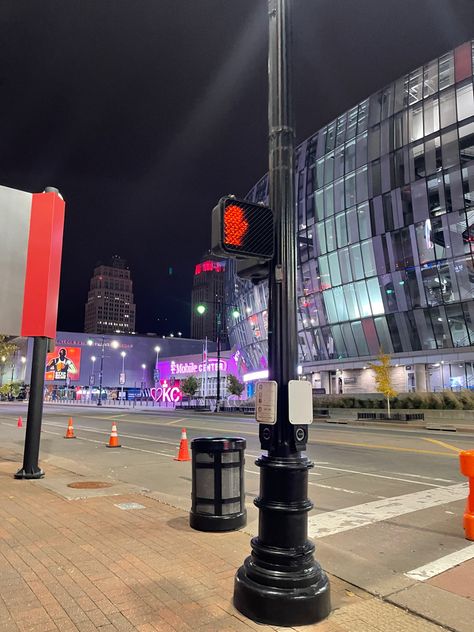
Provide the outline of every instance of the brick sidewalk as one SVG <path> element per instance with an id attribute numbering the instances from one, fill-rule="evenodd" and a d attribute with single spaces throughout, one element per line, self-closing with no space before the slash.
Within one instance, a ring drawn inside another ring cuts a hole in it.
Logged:
<path id="1" fill-rule="evenodd" d="M 244 533 L 208 534 L 190 530 L 185 512 L 138 494 L 123 496 L 92 496 L 77 500 L 68 500 L 50 491 L 39 481 L 15 481 L 12 476 L 20 459 L 4 452 L 0 462 L 0 630 L 10 632 L 21 630 L 34 632 L 61 631 L 169 631 L 220 632 L 279 629 L 253 623 L 239 614 L 232 606 L 233 579 L 235 571 L 249 551 L 249 537 Z M 443 629 L 331 577 L 333 612 L 328 621 L 299 630 L 326 632 L 435 632 Z M 124 502 L 134 502 L 143 505 L 143 509 L 123 511 L 115 505 Z M 65 475 L 65 471 L 48 464 L 47 479 Z M 71 482 L 79 480 L 78 476 L 70 473 Z"/>

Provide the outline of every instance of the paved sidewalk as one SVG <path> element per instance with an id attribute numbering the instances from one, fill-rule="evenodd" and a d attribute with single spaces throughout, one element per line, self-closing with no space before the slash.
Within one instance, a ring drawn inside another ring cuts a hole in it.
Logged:
<path id="1" fill-rule="evenodd" d="M 79 475 L 48 465 L 47 478 L 42 481 L 15 481 L 12 476 L 19 464 L 19 456 L 0 448 L 0 630 L 10 632 L 20 630 L 36 632 L 59 631 L 173 631 L 215 632 L 279 629 L 253 623 L 239 614 L 232 606 L 233 579 L 235 571 L 249 551 L 249 538 L 245 533 L 208 534 L 190 530 L 186 513 L 143 495 L 123 492 L 120 486 L 99 490 L 84 490 L 81 497 L 70 500 L 61 495 L 60 480 L 81 481 Z M 327 621 L 300 630 L 327 632 L 435 632 L 443 629 L 396 606 L 384 602 L 331 576 L 333 612 Z M 143 507 L 123 511 L 116 505 L 133 502 Z"/>

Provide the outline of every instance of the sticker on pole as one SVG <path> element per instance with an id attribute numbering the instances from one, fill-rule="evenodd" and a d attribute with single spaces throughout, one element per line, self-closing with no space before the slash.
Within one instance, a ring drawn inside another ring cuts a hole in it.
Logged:
<path id="1" fill-rule="evenodd" d="M 277 390 L 278 386 L 276 381 L 259 381 L 256 386 L 256 405 L 255 407 L 256 421 L 260 423 L 271 424 L 275 424 L 277 415 Z"/>
<path id="2" fill-rule="evenodd" d="M 311 383 L 305 380 L 291 380 L 288 385 L 289 407 L 289 420 L 292 425 L 307 425 L 312 423 L 313 419 L 313 411 L 312 388 Z"/>

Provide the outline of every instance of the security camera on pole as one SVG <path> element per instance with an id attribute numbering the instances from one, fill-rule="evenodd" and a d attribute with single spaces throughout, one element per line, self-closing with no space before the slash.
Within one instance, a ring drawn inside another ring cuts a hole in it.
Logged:
<path id="1" fill-rule="evenodd" d="M 269 0 L 269 180 L 270 208 L 227 197 L 222 199 L 213 212 L 213 252 L 242 258 L 251 257 L 270 260 L 269 289 L 269 381 L 258 383 L 256 395 L 256 415 L 262 449 L 268 450 L 268 456 L 262 455 L 256 462 L 260 469 L 260 495 L 254 501 L 259 510 L 259 535 L 251 541 L 252 552 L 236 573 L 234 591 L 234 604 L 241 613 L 257 622 L 278 626 L 294 626 L 311 624 L 326 618 L 330 611 L 330 594 L 328 578 L 314 558 L 314 544 L 307 539 L 307 515 L 313 506 L 308 497 L 308 471 L 313 465 L 301 452 L 306 449 L 308 423 L 312 422 L 312 392 L 310 382 L 297 380 L 296 262 L 296 239 L 294 189 L 294 134 L 290 101 L 289 24 L 291 0 Z"/>

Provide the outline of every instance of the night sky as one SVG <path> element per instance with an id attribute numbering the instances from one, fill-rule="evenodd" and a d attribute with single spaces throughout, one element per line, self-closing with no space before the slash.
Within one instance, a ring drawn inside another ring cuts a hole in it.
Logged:
<path id="1" fill-rule="evenodd" d="M 194 267 L 210 244 L 210 211 L 222 194 L 233 193 L 242 197 L 267 170 L 267 0 L 1 0 L 0 11 L 0 184 L 29 191 L 42 191 L 46 185 L 58 187 L 66 200 L 66 220 L 58 326 L 63 330 L 82 331 L 89 279 L 96 263 L 118 253 L 128 260 L 134 282 L 138 331 L 165 334 L 180 331 L 189 334 L 190 294 Z M 474 0 L 294 0 L 294 94 L 296 134 L 298 143 L 375 90 L 474 36 Z"/>

